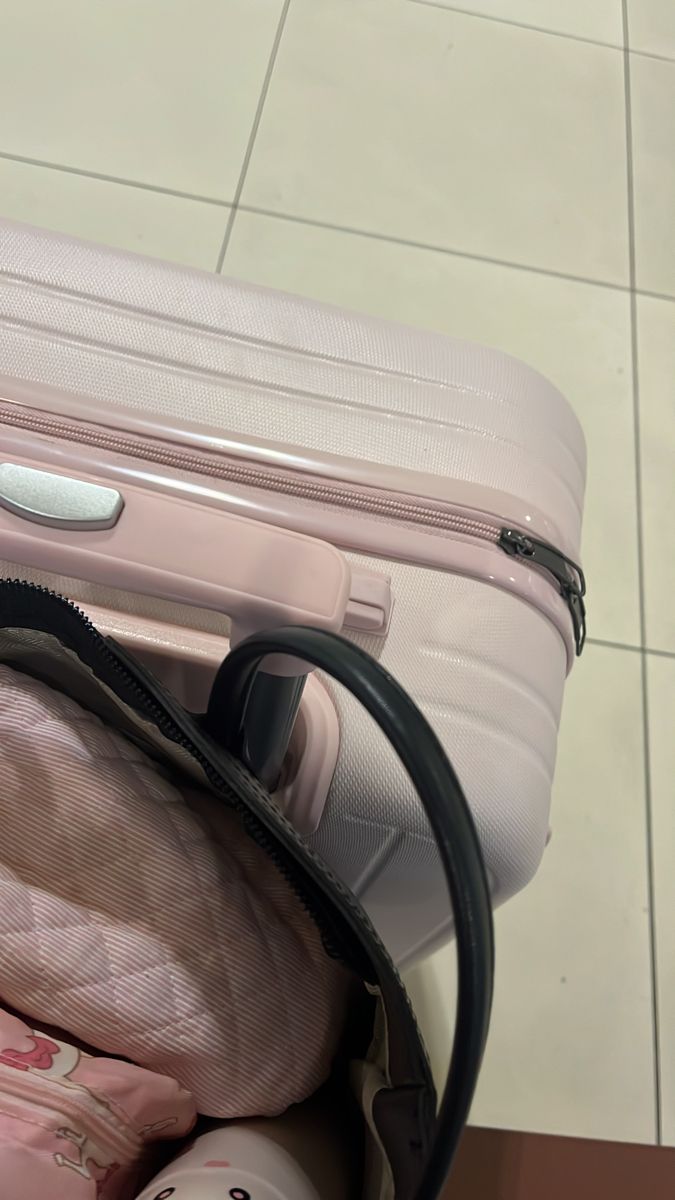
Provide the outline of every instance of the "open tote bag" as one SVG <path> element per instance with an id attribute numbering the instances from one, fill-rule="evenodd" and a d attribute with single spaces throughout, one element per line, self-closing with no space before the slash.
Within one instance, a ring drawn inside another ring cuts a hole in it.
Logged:
<path id="1" fill-rule="evenodd" d="M 100 633 L 74 604 L 38 585 L 6 580 L 0 582 L 0 663 L 69 697 L 150 755 L 169 774 L 206 790 L 240 819 L 244 829 L 282 873 L 319 929 L 326 954 L 347 966 L 357 980 L 333 1073 L 347 1110 L 359 1113 L 361 1134 L 356 1137 L 362 1181 L 357 1195 L 364 1200 L 437 1200 L 442 1192 L 469 1110 L 486 1040 L 492 994 L 493 938 L 489 891 L 474 825 L 457 778 L 435 734 L 409 697 L 385 670 L 359 648 L 335 634 L 306 627 L 288 627 L 246 638 L 226 657 L 215 679 L 206 715 L 189 714 L 128 651 Z M 428 1061 L 410 1004 L 393 963 L 360 904 L 306 846 L 241 759 L 247 702 L 260 663 L 271 655 L 293 657 L 328 674 L 354 694 L 387 737 L 413 781 L 438 844 L 453 908 L 458 965 L 456 1026 L 448 1080 L 438 1108 Z M 273 964 L 270 960 L 269 989 L 274 989 Z"/>

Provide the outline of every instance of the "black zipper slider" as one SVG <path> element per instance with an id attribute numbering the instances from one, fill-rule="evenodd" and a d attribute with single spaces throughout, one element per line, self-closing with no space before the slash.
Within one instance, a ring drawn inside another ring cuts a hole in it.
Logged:
<path id="1" fill-rule="evenodd" d="M 586 638 L 586 613 L 584 601 L 586 590 L 585 578 L 581 567 L 551 545 L 520 532 L 505 528 L 500 531 L 499 545 L 509 555 L 525 559 L 546 570 L 554 577 L 569 609 L 573 624 L 577 656 L 581 654 Z"/>

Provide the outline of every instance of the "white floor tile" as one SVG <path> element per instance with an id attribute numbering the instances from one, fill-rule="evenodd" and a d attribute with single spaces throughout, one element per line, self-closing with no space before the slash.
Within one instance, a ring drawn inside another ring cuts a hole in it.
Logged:
<path id="1" fill-rule="evenodd" d="M 625 132 L 622 55 L 614 50 L 413 3 L 394 5 L 377 0 L 350 6 L 348 21 L 343 0 L 295 0 L 291 6 L 243 194 L 245 204 L 500 259 L 621 283 L 627 280 Z"/>
<path id="2" fill-rule="evenodd" d="M 665 62 L 632 54 L 630 67 L 631 75 L 635 211 L 636 275 L 638 288 L 675 296 L 675 239 L 673 235 L 673 215 L 675 211 L 675 62 Z"/>
<path id="3" fill-rule="evenodd" d="M 0 46 L 0 150 L 225 200 L 233 199 L 282 7 L 282 0 L 141 0 L 118 0 L 113 4 L 76 0 L 47 3 L 43 0 L 23 0 L 3 6 Z"/>
<path id="4" fill-rule="evenodd" d="M 675 912 L 675 807 L 673 803 L 675 772 L 675 660 L 650 656 L 647 664 L 650 735 L 652 811 L 658 977 L 659 983 L 659 1011 L 663 1138 L 667 1145 L 675 1145 L 675 924 L 672 917 Z"/>
<path id="5" fill-rule="evenodd" d="M 44 168 L 0 159 L 0 218 L 10 218 L 139 253 L 155 256 L 209 270 L 215 268 L 228 218 L 229 208 L 184 199 Z"/>
<path id="6" fill-rule="evenodd" d="M 653 1058 L 640 671 L 639 654 L 591 646 L 571 677 L 566 702 L 553 811 L 553 837 L 535 882 L 496 915 L 497 969 L 495 1007 L 487 1052 L 471 1119 L 481 1125 L 650 1143 L 655 1137 Z M 447 981 L 452 949 L 441 952 L 413 974 L 412 991 L 440 1073 L 447 1058 L 451 1021 Z"/>
<path id="7" fill-rule="evenodd" d="M 626 293 L 383 241 L 241 212 L 237 216 L 224 268 L 229 274 L 498 347 L 530 363 L 557 384 L 574 405 L 586 432 L 589 448 L 588 486 L 584 536 L 584 562 L 589 580 L 589 628 L 596 638 L 639 644 L 636 508 L 629 300 Z M 607 536 L 611 527 L 621 531 L 619 536 Z"/>
<path id="8" fill-rule="evenodd" d="M 587 38 L 616 46 L 623 46 L 623 34 L 621 0 L 562 0 L 457 0 L 456 4 L 451 0 L 431 0 L 439 5 L 499 19 L 507 22 L 511 21 L 579 38 Z"/>
<path id="9" fill-rule="evenodd" d="M 675 545 L 672 532 L 672 514 L 675 509 L 675 303 L 638 296 L 638 359 L 639 363 L 643 525 L 647 643 L 651 648 L 675 651 Z"/>
<path id="10" fill-rule="evenodd" d="M 628 42 L 632 50 L 655 54 L 675 59 L 675 6 L 671 0 L 628 0 Z"/>

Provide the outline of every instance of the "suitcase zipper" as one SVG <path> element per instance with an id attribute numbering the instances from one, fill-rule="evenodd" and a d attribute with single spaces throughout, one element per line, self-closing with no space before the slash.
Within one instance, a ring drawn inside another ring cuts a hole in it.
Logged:
<path id="1" fill-rule="evenodd" d="M 252 487 L 379 517 L 477 540 L 500 547 L 504 552 L 539 568 L 555 581 L 571 617 L 577 656 L 581 654 L 586 636 L 585 607 L 585 578 L 579 565 L 549 543 L 501 525 L 497 519 L 492 521 L 482 514 L 471 516 L 454 512 L 440 501 L 433 505 L 421 498 L 406 500 L 364 485 L 315 482 L 295 471 L 256 467 L 219 456 L 177 450 L 147 435 L 129 438 L 102 428 L 58 419 L 4 399 L 0 403 L 0 424 L 138 459 L 187 473 L 201 475 L 242 486 Z"/>
<path id="2" fill-rule="evenodd" d="M 514 530 L 503 528 L 500 533 L 498 543 L 507 554 L 525 560 L 538 566 L 549 573 L 556 580 L 571 615 L 574 631 L 577 656 L 581 654 L 586 638 L 586 615 L 584 599 L 586 588 L 585 576 L 581 567 L 549 544 Z"/>
<path id="3" fill-rule="evenodd" d="M 202 475 L 226 482 L 287 494 L 299 499 L 322 502 L 370 514 L 386 516 L 412 523 L 497 541 L 495 527 L 477 519 L 463 518 L 443 509 L 413 498 L 407 502 L 365 486 L 346 489 L 347 485 L 319 483 L 302 476 L 296 471 L 265 468 L 242 464 L 223 455 L 201 454 L 173 449 L 164 443 L 145 435 L 139 435 L 131 439 L 101 428 L 70 421 L 56 420 L 2 399 L 0 403 L 0 423 L 53 438 L 81 444 L 163 466 L 186 473 Z"/>

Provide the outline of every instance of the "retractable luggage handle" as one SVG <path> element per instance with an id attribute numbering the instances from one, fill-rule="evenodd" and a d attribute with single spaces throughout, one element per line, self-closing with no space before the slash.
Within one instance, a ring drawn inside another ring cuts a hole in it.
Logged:
<path id="1" fill-rule="evenodd" d="M 292 531 L 239 517 L 224 511 L 196 505 L 147 489 L 125 487 L 125 492 L 12 463 L 0 463 L 0 556 L 20 565 L 225 614 L 232 620 L 232 644 L 254 631 L 290 624 L 307 624 L 333 631 L 341 629 L 350 593 L 351 571 L 343 555 L 328 543 Z"/>
<path id="2" fill-rule="evenodd" d="M 0 463 L 0 557 L 17 565 L 216 612 L 230 617 L 232 645 L 257 630 L 302 623 L 334 632 L 342 627 L 352 585 L 351 570 L 343 554 L 330 544 L 305 535 L 141 488 L 125 487 L 123 494 L 110 487 L 39 470 L 22 463 Z M 277 784 L 309 666 L 293 656 L 275 656 L 266 663 L 250 699 L 250 741 L 246 755 L 248 764 L 272 790 Z"/>

